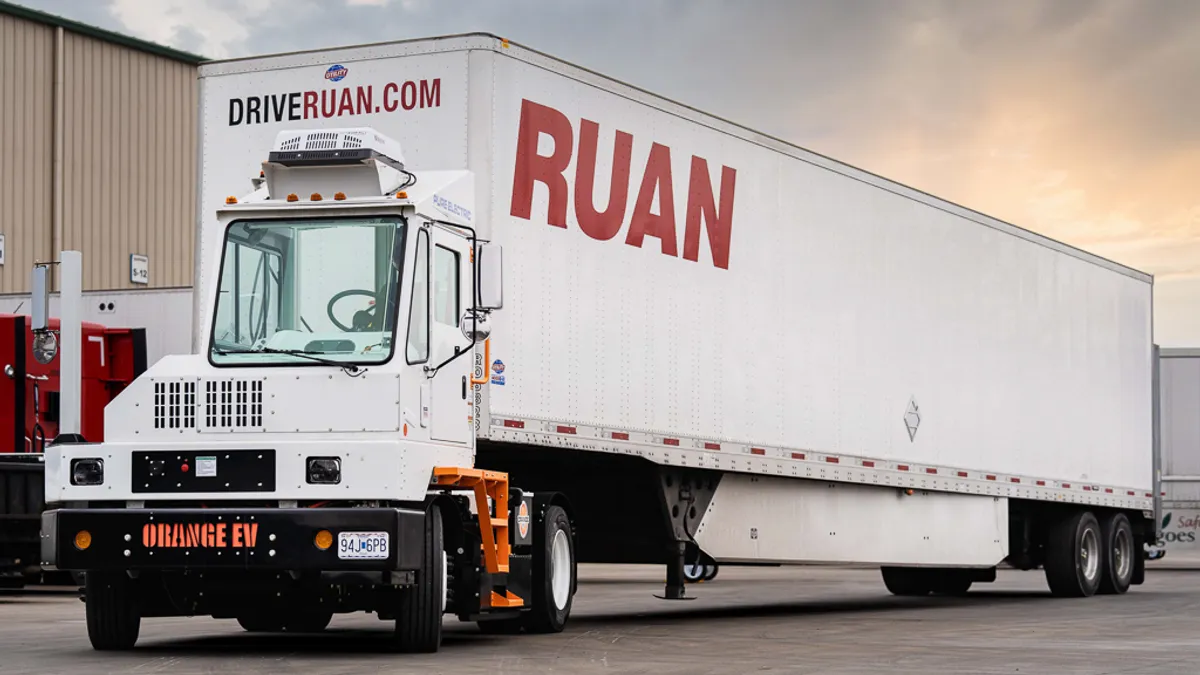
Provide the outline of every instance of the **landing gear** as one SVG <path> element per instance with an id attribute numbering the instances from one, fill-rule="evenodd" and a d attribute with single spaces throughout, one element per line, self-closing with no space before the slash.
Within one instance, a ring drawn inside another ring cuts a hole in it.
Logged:
<path id="1" fill-rule="evenodd" d="M 700 583 L 713 580 L 716 576 L 719 570 L 719 565 L 705 554 L 699 553 L 694 560 L 685 564 L 684 569 L 684 578 L 687 583 Z"/>

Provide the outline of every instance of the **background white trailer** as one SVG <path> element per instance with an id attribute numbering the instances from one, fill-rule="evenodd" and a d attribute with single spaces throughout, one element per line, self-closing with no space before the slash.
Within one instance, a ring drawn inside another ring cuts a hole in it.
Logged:
<path id="1" fill-rule="evenodd" d="M 505 245 L 506 307 L 495 316 L 490 361 L 475 353 L 477 375 L 492 378 L 474 397 L 479 465 L 510 471 L 517 486 L 563 489 L 576 504 L 581 560 L 660 561 L 686 544 L 724 562 L 856 561 L 893 565 L 993 566 L 1005 559 L 1024 567 L 1039 564 L 1040 524 L 1057 505 L 1086 504 L 1099 513 L 1127 512 L 1142 540 L 1154 529 L 1152 279 L 1139 272 L 492 36 L 470 35 L 211 63 L 202 66 L 202 177 L 197 250 L 200 287 L 208 283 L 220 258 L 221 234 L 213 216 L 226 196 L 244 193 L 280 129 L 367 125 L 399 141 L 413 170 L 471 169 L 477 175 L 474 219 L 481 238 Z M 200 294 L 194 324 L 198 344 L 212 320 Z"/>
<path id="2" fill-rule="evenodd" d="M 1184 564 L 1200 565 L 1200 349 L 1160 349 L 1162 484 L 1163 545 L 1167 553 L 1164 564 Z"/>

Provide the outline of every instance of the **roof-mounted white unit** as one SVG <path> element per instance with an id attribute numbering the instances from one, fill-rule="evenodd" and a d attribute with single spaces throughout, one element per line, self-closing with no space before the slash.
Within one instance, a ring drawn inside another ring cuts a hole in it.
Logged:
<path id="1" fill-rule="evenodd" d="M 407 179 L 402 150 L 398 142 L 369 128 L 348 128 L 342 129 L 291 130 L 279 132 L 263 168 L 271 199 L 283 199 L 289 194 L 295 194 L 301 199 L 306 199 L 313 193 L 345 193 L 349 198 L 384 196 L 396 190 Z"/>

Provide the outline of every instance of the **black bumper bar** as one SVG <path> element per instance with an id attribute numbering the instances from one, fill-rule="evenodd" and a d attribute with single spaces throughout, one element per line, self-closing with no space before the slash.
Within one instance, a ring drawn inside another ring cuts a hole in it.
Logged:
<path id="1" fill-rule="evenodd" d="M 57 509 L 42 513 L 42 565 L 69 571 L 102 570 L 236 569 L 338 571 L 399 571 L 420 569 L 424 543 L 424 511 L 396 508 L 337 508 L 243 509 L 216 508 L 212 509 Z M 379 552 L 372 558 L 345 558 L 340 551 L 339 533 L 387 533 L 386 554 Z M 332 534 L 331 546 L 323 550 L 317 546 L 317 535 L 323 530 Z"/>

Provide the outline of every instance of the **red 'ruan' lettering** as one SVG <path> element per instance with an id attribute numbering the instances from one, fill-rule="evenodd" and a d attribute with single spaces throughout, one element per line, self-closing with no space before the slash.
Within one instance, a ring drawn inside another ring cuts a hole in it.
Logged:
<path id="1" fill-rule="evenodd" d="M 354 106 L 354 101 L 350 88 L 341 89 L 340 103 L 337 112 L 338 116 L 353 115 L 355 111 Z"/>
<path id="2" fill-rule="evenodd" d="M 736 180 L 736 170 L 729 167 L 722 167 L 719 209 L 714 203 L 714 196 L 710 180 L 707 161 L 700 157 L 692 156 L 685 228 L 684 258 L 694 262 L 698 261 L 701 218 L 707 223 L 708 240 L 714 266 L 728 270 L 730 234 L 732 222 L 733 198 Z"/>
<path id="3" fill-rule="evenodd" d="M 535 183 L 542 183 L 547 191 L 547 224 L 566 229 L 568 203 L 573 202 L 575 216 L 581 230 L 592 239 L 607 240 L 615 237 L 624 221 L 631 181 L 632 134 L 620 131 L 615 132 L 608 202 L 603 211 L 597 211 L 594 203 L 599 127 L 593 120 L 581 119 L 574 181 L 575 193 L 572 201 L 566 170 L 571 163 L 575 133 L 571 122 L 560 110 L 525 99 L 521 103 L 510 215 L 531 221 Z M 728 270 L 736 183 L 736 169 L 722 165 L 719 192 L 715 192 L 707 159 L 695 155 L 691 156 L 684 224 L 683 258 L 693 262 L 700 260 L 701 230 L 705 229 L 714 267 Z M 652 142 L 625 238 L 626 245 L 641 247 L 647 235 L 659 238 L 662 254 L 679 257 L 675 199 L 670 147 Z M 539 145 L 544 135 L 554 143 L 550 155 L 539 154 Z M 657 214 L 652 210 L 657 200 Z"/>
<path id="4" fill-rule="evenodd" d="M 626 239 L 627 244 L 641 248 L 645 234 L 656 237 L 661 240 L 661 250 L 664 255 L 677 256 L 673 186 L 670 168 L 670 150 L 665 146 L 654 142 L 650 152 Z M 655 215 L 650 210 L 653 204 L 655 191 L 658 193 L 659 214 Z"/>
<path id="5" fill-rule="evenodd" d="M 603 211 L 596 211 L 594 203 L 594 187 L 599 129 L 598 124 L 585 118 L 581 123 L 578 157 L 575 178 L 575 212 L 581 230 L 590 237 L 602 241 L 612 239 L 620 230 L 626 211 L 633 139 L 632 134 L 616 131 L 608 203 Z"/>
<path id="6" fill-rule="evenodd" d="M 310 119 L 318 117 L 317 103 L 318 99 L 318 93 L 314 91 L 308 91 L 303 93 L 303 115 L 304 119 Z"/>
<path id="7" fill-rule="evenodd" d="M 572 152 L 572 130 L 570 122 L 565 115 L 554 109 L 524 99 L 521 112 L 512 198 L 511 215 L 530 220 L 534 182 L 541 182 L 549 188 L 548 224 L 563 228 L 567 227 L 566 215 L 568 185 L 563 173 L 569 164 Z M 553 153 L 548 156 L 538 155 L 538 143 L 542 133 L 549 135 L 554 141 Z"/>

